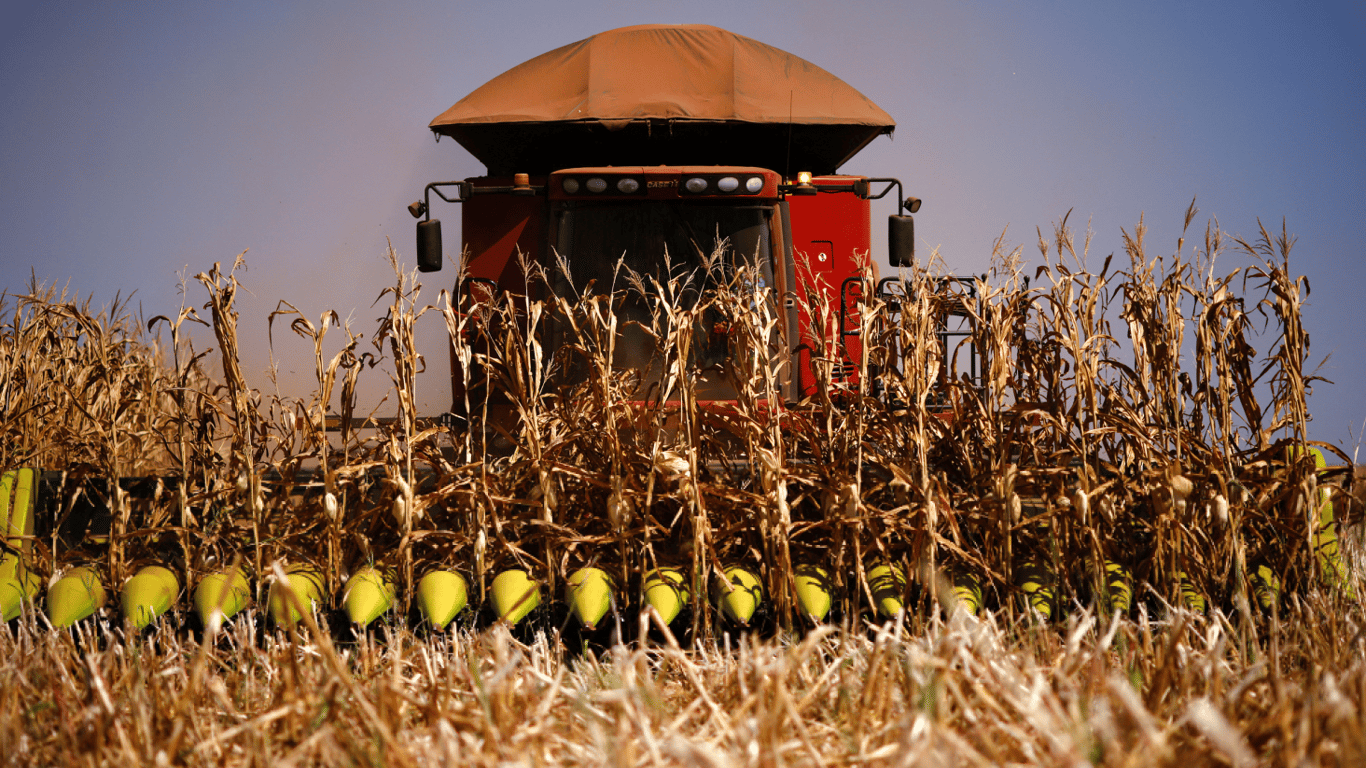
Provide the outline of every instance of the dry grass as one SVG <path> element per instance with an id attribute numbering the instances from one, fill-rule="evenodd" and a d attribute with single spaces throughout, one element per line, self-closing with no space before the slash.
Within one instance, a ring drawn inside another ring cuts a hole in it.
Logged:
<path id="1" fill-rule="evenodd" d="M 0 633 L 0 654 L 11 661 L 0 668 L 0 697 L 9 716 L 0 725 L 7 759 L 24 764 L 348 765 L 1002 765 L 1359 765 L 1366 756 L 1366 673 L 1360 606 L 1318 600 L 1292 605 L 1284 620 L 1248 633 L 1223 617 L 1174 612 L 1166 621 L 1100 620 L 1085 612 L 1056 628 L 957 617 L 853 633 L 825 627 L 795 641 L 741 639 L 683 650 L 666 642 L 649 648 L 617 646 L 599 658 L 569 657 L 543 636 L 524 646 L 499 627 L 477 635 L 418 637 L 403 629 L 384 629 L 341 649 L 321 635 L 296 642 L 283 634 L 257 636 L 254 613 L 237 620 L 222 638 L 199 646 L 168 629 L 130 638 L 117 631 L 84 627 L 72 636 L 27 624 Z"/>
<path id="2" fill-rule="evenodd" d="M 898 297 L 869 298 L 848 320 L 866 342 L 849 362 L 829 343 L 838 312 L 819 294 L 795 297 L 822 332 L 810 340 L 820 394 L 788 409 L 781 297 L 718 252 L 701 273 L 620 274 L 611 296 L 554 295 L 557 279 L 531 272 L 530 297 L 444 290 L 430 307 L 392 254 L 396 282 L 379 296 L 386 315 L 370 339 L 325 313 L 315 322 L 284 302 L 270 318 L 311 346 L 319 386 L 307 400 L 261 393 L 237 362 L 237 267 L 196 275 L 208 303 L 144 322 L 118 303 L 100 312 L 41 285 L 0 304 L 0 462 L 67 472 L 61 504 L 42 522 L 32 557 L 40 573 L 93 563 L 116 585 L 142 562 L 169 563 L 188 584 L 240 557 L 264 584 L 278 561 L 315 563 L 334 595 L 348 573 L 372 563 L 398 572 L 405 607 L 417 576 L 434 563 L 466 570 L 478 603 L 496 571 L 524 566 L 555 596 L 570 570 L 594 563 L 618 578 L 623 620 L 634 622 L 641 572 L 663 564 L 691 573 L 694 604 L 681 643 L 613 648 L 598 660 L 567 659 L 549 615 L 513 638 L 497 627 L 428 639 L 395 624 L 339 649 L 326 632 L 266 633 L 252 612 L 202 644 L 170 621 L 137 638 L 94 624 L 57 634 L 27 619 L 0 639 L 7 753 L 23 762 L 343 762 L 896 763 L 916 759 L 948 763 L 1357 762 L 1363 750 L 1362 574 L 1317 555 L 1330 547 L 1319 511 L 1326 489 L 1340 521 L 1354 521 L 1350 472 L 1317 473 L 1305 451 L 1308 337 L 1299 320 L 1307 285 L 1290 273 L 1287 235 L 1231 242 L 1211 226 L 1199 247 L 1153 258 L 1141 223 L 1126 239 L 1127 269 L 1093 271 L 1065 220 L 1038 243 L 1044 266 L 1025 276 L 1019 253 L 1000 250 L 993 272 L 967 296 L 924 267 L 903 273 Z M 449 429 L 416 418 L 413 382 L 423 367 L 412 336 L 419 322 L 444 323 L 470 389 Z M 733 635 L 706 601 L 716 573 L 735 563 L 761 574 L 769 599 L 761 636 Z M 830 569 L 846 629 L 805 634 L 792 591 L 793 568 L 806 562 Z M 908 572 L 909 625 L 870 630 L 868 567 L 891 561 Z M 622 328 L 612 307 L 632 295 L 648 310 L 634 325 L 654 350 L 648 374 L 612 368 Z M 936 335 L 948 312 L 968 313 L 984 363 L 981 382 L 968 381 Z M 392 426 L 364 429 L 355 403 L 359 377 L 390 373 Z M 702 408 L 705 349 L 726 344 L 734 408 Z M 81 494 L 92 495 L 113 520 L 107 538 L 67 541 L 61 533 Z M 1061 624 L 1038 624 L 1018 584 L 1021 572 L 1051 574 Z M 1112 622 L 1103 590 L 1107 561 L 1131 572 L 1139 605 Z M 944 585 L 965 573 L 979 578 L 991 611 L 979 620 L 954 611 Z M 1285 593 L 1269 612 L 1254 610 L 1255 574 L 1263 565 L 1279 576 Z M 145 498 L 89 480 L 133 475 L 162 478 Z M 1183 585 L 1210 597 L 1209 616 L 1177 610 Z M 876 398 L 841 382 L 845 361 L 881 388 Z M 214 349 L 197 352 L 186 330 L 196 322 L 213 328 Z M 1218 272 L 1216 258 L 1231 246 L 1253 266 Z"/>

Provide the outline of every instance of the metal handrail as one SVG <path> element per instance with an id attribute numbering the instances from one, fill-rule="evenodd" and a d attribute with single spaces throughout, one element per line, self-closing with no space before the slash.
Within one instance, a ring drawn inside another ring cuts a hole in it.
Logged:
<path id="1" fill-rule="evenodd" d="M 969 339 L 968 351 L 968 376 L 973 385 L 980 389 L 983 385 L 981 378 L 980 352 L 972 341 L 972 330 L 949 330 L 946 321 L 948 317 L 970 318 L 961 298 L 945 306 L 944 316 L 939 322 L 940 329 L 936 333 L 944 358 L 949 359 L 951 339 Z M 853 295 L 851 289 L 852 284 L 863 285 L 864 279 L 859 276 L 851 276 L 842 282 L 840 292 L 840 305 L 838 315 L 839 330 L 838 335 L 841 355 L 847 357 L 849 353 L 845 341 L 846 337 L 861 337 L 863 328 L 848 329 L 847 309 L 851 299 L 860 300 L 863 294 Z M 890 277 L 878 281 L 875 295 L 899 312 L 902 307 L 902 300 L 908 293 L 909 281 L 900 278 Z M 960 294 L 966 299 L 975 299 L 977 295 L 977 277 L 949 276 L 938 279 L 937 286 L 940 292 L 947 292 L 951 285 L 961 288 Z M 902 357 L 898 349 L 894 353 L 897 366 Z M 899 283 L 903 290 L 899 293 L 890 288 Z"/>

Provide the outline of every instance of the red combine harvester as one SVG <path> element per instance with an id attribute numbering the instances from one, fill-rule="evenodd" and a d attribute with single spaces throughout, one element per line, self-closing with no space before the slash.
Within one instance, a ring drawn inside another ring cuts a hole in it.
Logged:
<path id="1" fill-rule="evenodd" d="M 653 608 L 664 626 L 711 595 L 717 610 L 742 626 L 771 598 L 777 611 L 825 622 L 837 594 L 891 619 L 907 607 L 912 561 L 903 554 L 938 538 L 929 522 L 896 560 L 880 530 L 860 534 L 860 478 L 876 474 L 896 505 L 885 518 L 906 512 L 913 484 L 925 492 L 925 518 L 937 515 L 923 408 L 949 422 L 962 384 L 981 387 L 970 312 L 991 321 L 993 309 L 973 307 L 977 279 L 929 277 L 922 269 L 881 279 L 872 260 L 872 202 L 891 196 L 886 248 L 892 268 L 914 268 L 914 214 L 921 204 L 896 179 L 838 174 L 842 165 L 895 124 L 886 113 L 835 76 L 793 55 L 712 26 L 636 26 L 607 32 L 544 54 L 492 79 L 431 122 L 434 133 L 452 137 L 488 167 L 486 176 L 430 184 L 416 203 L 418 268 L 429 273 L 443 268 L 441 221 L 431 217 L 433 199 L 461 204 L 460 264 L 451 314 L 453 417 L 504 433 L 543 401 L 577 404 L 576 352 L 589 346 L 608 406 L 582 442 L 584 500 L 569 520 L 553 517 L 554 483 L 540 444 L 514 461 L 540 484 L 521 496 L 468 491 L 474 509 L 441 509 L 452 484 L 426 495 L 442 498 L 425 507 L 410 444 L 406 470 L 383 466 L 337 493 L 338 466 L 300 467 L 294 456 L 267 475 L 249 461 L 231 484 L 193 476 L 101 478 L 24 468 L 0 474 L 0 620 L 13 620 L 35 602 L 44 579 L 35 565 L 44 538 L 79 551 L 54 562 L 46 598 L 49 623 L 63 629 L 98 613 L 115 590 L 128 625 L 142 629 L 169 611 L 198 572 L 192 601 L 204 627 L 216 627 L 253 601 L 246 567 L 222 557 L 192 559 L 189 522 L 175 528 L 185 560 L 177 567 L 163 546 L 133 574 L 119 543 L 165 525 L 134 526 L 131 500 L 177 499 L 183 520 L 192 520 L 191 500 L 218 526 L 222 555 L 241 531 L 251 530 L 261 606 L 279 626 L 291 626 L 324 604 L 346 565 L 341 555 L 348 488 L 369 530 L 398 539 L 397 565 L 379 561 L 363 529 L 339 601 L 352 625 L 363 627 L 392 612 L 401 586 L 431 628 L 444 629 L 476 596 L 500 622 L 516 624 L 536 610 L 580 543 L 578 570 L 563 574 L 567 609 L 588 633 L 608 629 L 606 616 L 629 599 Z M 1004 529 L 1006 573 L 991 575 L 993 585 L 1008 581 L 1040 616 L 1051 616 L 1062 592 L 1054 509 L 1089 510 L 1094 491 L 1050 468 L 1047 481 L 1017 493 L 1013 456 L 996 489 L 972 501 L 981 519 Z M 523 550 L 502 567 L 486 560 L 489 507 L 507 502 L 521 510 L 491 527 L 504 548 L 507 520 L 533 509 L 526 530 L 570 532 L 574 539 L 554 558 L 548 543 L 538 563 Z M 917 562 L 922 597 L 951 586 L 954 604 L 983 608 L 983 583 L 963 553 L 975 544 L 950 521 L 958 561 L 940 569 L 932 555 Z M 792 502 L 781 466 L 816 466 L 800 437 L 803 430 L 858 454 L 853 470 L 806 486 Z M 832 415 L 865 395 L 882 399 L 887 422 L 916 425 L 920 437 L 889 440 L 897 454 L 859 430 L 841 430 Z M 419 511 L 470 527 L 478 591 L 451 562 L 457 549 L 435 534 L 430 556 L 415 560 L 413 542 L 443 529 L 414 530 Z M 326 517 L 303 533 L 326 535 L 326 559 L 271 529 L 266 490 L 291 519 L 306 494 Z M 745 485 L 722 489 L 739 518 L 768 503 L 772 519 L 711 528 L 700 488 L 740 464 Z M 1324 575 L 1343 580 L 1328 489 L 1310 484 L 1303 499 L 1322 509 L 1310 540 Z M 1173 462 L 1155 489 L 1125 501 L 1136 509 L 1195 508 L 1195 484 Z M 615 465 L 626 451 L 599 451 L 592 443 L 642 435 L 615 417 L 622 399 L 652 419 L 654 448 L 633 449 L 634 477 Z M 1134 580 L 1127 565 L 1107 559 L 1089 548 L 1094 590 L 1112 606 L 1132 605 Z M 673 522 L 692 509 L 692 522 L 628 526 L 635 498 L 648 518 L 658 481 L 672 485 Z M 729 427 L 687 432 L 686 459 L 656 437 L 680 425 L 695 428 L 702 410 Z M 1272 607 L 1282 586 L 1270 565 L 1258 565 L 1250 578 L 1261 606 Z M 466 441 L 465 467 L 496 476 L 502 456 L 479 464 L 469 429 L 455 429 Z M 972 444 L 973 418 L 951 422 L 941 443 Z M 1205 601 L 1182 571 L 1174 572 L 1184 603 L 1201 611 Z M 553 370 L 571 395 L 538 399 Z M 262 543 L 269 536 L 288 555 L 267 566 Z M 1016 422 L 1036 427 L 1040 404 L 1025 403 Z M 652 316 L 667 304 L 671 331 L 655 334 Z M 568 325 L 591 309 L 596 337 Z M 920 479 L 906 473 L 910 451 L 919 450 Z M 645 538 L 638 559 L 628 558 L 627 541 Z M 913 395 L 918 403 L 913 419 L 898 405 Z M 537 346 L 552 353 L 534 361 L 521 353 Z M 366 461 L 344 467 L 353 476 L 373 469 Z"/>
<path id="2" fill-rule="evenodd" d="M 534 264 L 555 275 L 559 259 L 569 265 L 573 292 L 610 290 L 619 261 L 639 274 L 657 275 L 697 269 L 723 240 L 727 259 L 749 262 L 784 301 L 781 334 L 792 342 L 783 393 L 790 403 L 817 393 L 813 349 L 836 350 L 833 383 L 856 386 L 861 354 L 857 307 L 867 289 L 895 290 L 896 277 L 878 281 L 872 253 L 871 203 L 896 193 L 888 223 L 888 256 L 893 267 L 910 266 L 914 257 L 914 214 L 921 205 L 893 178 L 838 175 L 839 168 L 876 137 L 893 132 L 895 123 L 885 112 L 837 77 L 789 53 L 715 27 L 646 25 L 609 31 L 536 57 L 488 82 L 431 122 L 435 135 L 452 137 L 488 167 L 488 176 L 430 184 L 409 211 L 418 218 L 417 251 L 421 271 L 438 271 L 443 265 L 441 222 L 431 216 L 431 196 L 462 205 L 462 276 L 456 293 L 465 300 L 537 291 L 523 269 Z M 634 352 L 645 345 L 625 323 L 614 364 L 646 365 Z M 454 409 L 458 415 L 472 381 L 456 362 L 453 369 Z M 700 398 L 724 401 L 733 396 L 719 379 L 701 384 Z M 815 305 L 830 316 L 812 318 Z"/>

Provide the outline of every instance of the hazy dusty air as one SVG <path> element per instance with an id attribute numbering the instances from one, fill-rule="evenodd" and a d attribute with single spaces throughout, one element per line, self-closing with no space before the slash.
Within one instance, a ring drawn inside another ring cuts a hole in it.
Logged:
<path id="1" fill-rule="evenodd" d="M 1172 253 L 1187 205 L 1198 194 L 1198 230 L 1213 216 L 1227 232 L 1255 238 L 1258 219 L 1299 236 L 1291 267 L 1313 285 L 1307 313 L 1313 363 L 1333 355 L 1320 373 L 1338 383 L 1314 391 L 1312 437 L 1348 446 L 1366 416 L 1360 286 L 1366 283 L 1359 232 L 1366 215 L 1366 70 L 1362 10 L 1350 3 L 1159 3 L 1098 6 L 1090 3 L 742 4 L 700 2 L 679 6 L 597 3 L 560 5 L 412 4 L 93 4 L 78 10 L 41 3 L 8 3 L 0 11 L 0 217 L 6 234 L 0 288 L 22 292 L 32 273 L 103 302 L 133 290 L 148 317 L 179 307 L 178 281 L 249 248 L 240 323 L 250 383 L 269 390 L 266 316 L 283 298 L 313 318 L 332 307 L 369 338 L 382 311 L 371 304 L 392 278 L 383 255 L 390 240 L 411 268 L 414 224 L 405 209 L 427 182 L 477 176 L 485 169 L 450 139 L 435 143 L 427 123 L 485 82 L 531 57 L 615 27 L 652 22 L 712 24 L 778 47 L 822 67 L 863 93 L 898 122 L 894 138 L 879 138 L 843 167 L 846 172 L 899 177 L 925 204 L 916 224 L 922 255 L 936 248 L 951 270 L 984 271 L 998 236 L 1037 266 L 1036 236 L 1071 210 L 1070 224 L 1094 231 L 1091 260 L 1122 259 L 1122 234 L 1145 216 L 1151 253 Z M 434 317 L 421 332 L 429 369 L 419 384 L 420 410 L 435 414 L 450 405 L 442 327 Z M 284 395 L 306 396 L 312 374 L 311 347 L 277 327 L 275 351 Z M 421 299 L 432 302 L 453 277 L 451 269 L 426 278 Z M 442 210 L 448 255 L 459 238 L 458 210 Z M 368 400 L 378 401 L 386 376 L 375 371 Z M 202 293 L 191 286 L 187 301 L 202 305 Z"/>

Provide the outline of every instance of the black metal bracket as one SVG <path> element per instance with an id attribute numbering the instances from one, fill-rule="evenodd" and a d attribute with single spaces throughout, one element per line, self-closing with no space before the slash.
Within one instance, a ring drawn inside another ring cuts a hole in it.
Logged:
<path id="1" fill-rule="evenodd" d="M 420 210 L 414 211 L 414 216 L 423 216 L 425 221 L 430 221 L 431 210 L 430 205 L 430 196 L 433 192 L 443 200 L 449 203 L 461 203 L 468 199 L 470 185 L 464 181 L 447 181 L 445 182 L 432 182 L 425 186 Z M 459 192 L 457 197 L 453 199 L 447 196 L 440 188 L 450 186 L 458 187 Z M 413 210 L 411 205 L 409 211 Z"/>
<path id="2" fill-rule="evenodd" d="M 911 213 L 915 212 L 909 204 L 914 198 L 904 198 L 904 190 L 899 179 L 888 177 L 877 177 L 856 180 L 846 183 L 779 184 L 779 192 L 785 195 L 808 195 L 824 192 L 828 193 L 853 192 L 862 199 L 879 200 L 885 197 L 894 187 L 897 191 L 897 209 L 898 215 L 904 209 Z M 870 187 L 875 184 L 885 184 L 881 191 L 873 193 Z M 919 201 L 915 200 L 917 209 Z"/>
<path id="3" fill-rule="evenodd" d="M 846 355 L 848 350 L 844 348 L 844 338 L 851 336 L 856 337 L 861 335 L 861 330 L 846 331 L 846 308 L 849 303 L 849 289 L 851 285 L 859 285 L 862 289 L 863 281 L 862 276 L 852 276 L 845 279 L 841 285 L 840 296 L 839 321 L 841 351 Z M 859 294 L 852 297 L 855 301 L 861 301 L 864 297 L 861 289 Z"/>
<path id="4" fill-rule="evenodd" d="M 424 221 L 430 220 L 430 196 L 433 192 L 441 199 L 449 203 L 463 203 L 475 194 L 499 194 L 530 195 L 545 194 L 547 186 L 475 186 L 466 181 L 444 181 L 430 183 L 425 186 L 422 200 L 409 206 L 409 210 L 415 218 L 422 217 Z M 458 191 L 457 197 L 451 198 L 441 190 L 446 187 L 456 187 Z"/>
<path id="5" fill-rule="evenodd" d="M 935 289 L 942 294 L 954 293 L 963 297 L 946 305 L 943 318 L 955 317 L 970 318 L 962 300 L 977 298 L 977 277 L 949 276 L 938 279 Z M 981 362 L 979 352 L 971 340 L 972 330 L 952 330 L 942 320 L 936 333 L 944 356 L 947 361 L 951 340 L 968 339 L 968 377 L 975 386 L 981 388 Z M 846 337 L 861 337 L 861 327 L 853 330 L 846 329 L 848 319 L 846 309 L 852 299 L 861 300 L 865 294 L 853 295 L 850 289 L 853 284 L 863 285 L 863 277 L 853 276 L 842 281 L 840 293 L 839 326 L 839 348 L 841 354 L 847 356 Z M 896 311 L 902 311 L 903 301 L 908 296 L 909 281 L 894 276 L 878 281 L 874 295 Z M 901 290 L 893 290 L 892 286 L 900 284 Z"/>
<path id="6" fill-rule="evenodd" d="M 864 197 L 869 200 L 878 200 L 884 198 L 894 186 L 897 191 L 898 211 L 899 213 L 904 204 L 904 197 L 902 185 L 899 179 L 893 178 L 868 178 L 865 183 L 865 192 Z M 871 194 L 867 187 L 873 184 L 887 184 L 878 194 Z"/>

